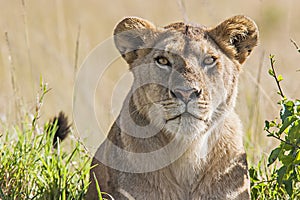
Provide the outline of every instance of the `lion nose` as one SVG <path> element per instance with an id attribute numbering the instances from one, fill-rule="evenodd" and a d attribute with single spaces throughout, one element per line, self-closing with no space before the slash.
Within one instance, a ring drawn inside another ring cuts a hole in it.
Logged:
<path id="1" fill-rule="evenodd" d="M 171 94 L 172 96 L 181 100 L 185 103 L 187 104 L 190 100 L 199 98 L 201 93 L 201 90 L 193 89 L 195 88 L 191 89 L 179 89 L 177 88 L 172 91 L 171 90 Z"/>

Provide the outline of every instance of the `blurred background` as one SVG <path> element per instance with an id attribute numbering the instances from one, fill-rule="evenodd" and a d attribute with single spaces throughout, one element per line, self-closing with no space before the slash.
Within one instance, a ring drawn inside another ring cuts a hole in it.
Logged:
<path id="1" fill-rule="evenodd" d="M 239 95 L 236 109 L 239 114 L 244 125 L 245 133 L 245 142 L 249 159 L 253 162 L 257 162 L 261 155 L 268 152 L 274 144 L 272 139 L 266 139 L 263 127 L 265 119 L 272 119 L 278 115 L 279 108 L 276 103 L 279 99 L 275 82 L 267 73 L 270 67 L 269 54 L 275 54 L 277 73 L 283 75 L 282 87 L 285 94 L 292 98 L 300 97 L 299 64 L 300 56 L 295 47 L 290 41 L 291 38 L 300 45 L 300 1 L 294 0 L 253 0 L 249 1 L 231 0 L 182 0 L 182 2 L 175 0 L 154 0 L 150 1 L 132 0 L 84 0 L 55 0 L 51 1 L 39 0 L 0 0 L 0 5 L 2 9 L 0 13 L 0 106 L 0 130 L 15 123 L 27 113 L 35 113 L 36 102 L 41 76 L 51 89 L 45 96 L 41 113 L 41 122 L 63 110 L 72 118 L 73 93 L 76 75 L 85 59 L 96 46 L 110 37 L 116 24 L 126 16 L 137 16 L 147 19 L 157 25 L 163 26 L 176 21 L 182 21 L 186 14 L 190 23 L 197 23 L 212 27 L 231 16 L 241 14 L 251 17 L 258 25 L 260 32 L 260 43 L 245 64 L 240 79 Z M 95 94 L 96 113 L 104 131 L 108 130 L 111 124 L 119 110 L 122 100 L 129 88 L 131 79 L 124 61 L 119 57 L 105 73 L 99 82 Z M 118 93 L 114 93 L 116 86 Z"/>

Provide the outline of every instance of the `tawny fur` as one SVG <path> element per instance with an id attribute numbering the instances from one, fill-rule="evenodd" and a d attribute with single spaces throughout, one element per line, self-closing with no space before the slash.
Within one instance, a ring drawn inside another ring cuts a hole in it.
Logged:
<path id="1" fill-rule="evenodd" d="M 246 157 L 243 145 L 243 134 L 240 120 L 234 110 L 237 93 L 238 81 L 241 65 L 257 44 L 258 32 L 256 25 L 252 20 L 244 16 L 235 16 L 223 22 L 214 28 L 207 28 L 203 26 L 186 24 L 181 22 L 162 27 L 157 27 L 145 20 L 138 18 L 126 18 L 117 25 L 114 32 L 116 46 L 128 64 L 134 76 L 134 82 L 131 90 L 126 98 L 119 116 L 110 131 L 106 140 L 99 148 L 92 161 L 92 168 L 90 172 L 90 185 L 86 196 L 87 200 L 98 199 L 95 177 L 100 186 L 101 190 L 110 194 L 117 200 L 121 199 L 154 200 L 172 200 L 237 199 L 250 199 L 250 187 Z M 184 153 L 167 165 L 152 171 L 143 172 L 142 168 L 138 173 L 130 172 L 114 169 L 101 163 L 107 161 L 118 164 L 121 169 L 134 169 L 140 164 L 140 160 L 130 156 L 120 157 L 122 162 L 117 163 L 120 155 L 111 149 L 114 145 L 127 152 L 144 153 L 146 158 L 148 153 L 163 149 L 161 156 L 148 163 L 149 168 L 161 164 L 159 159 L 170 159 L 174 156 L 172 151 L 168 151 L 166 147 L 169 143 L 175 141 L 174 153 L 183 149 Z M 157 131 L 150 137 L 145 137 L 153 130 Z M 130 130 L 137 135 L 132 135 L 125 126 L 129 126 Z M 138 129 L 147 126 L 152 127 L 148 129 Z M 129 125 L 133 121 L 136 126 Z"/>

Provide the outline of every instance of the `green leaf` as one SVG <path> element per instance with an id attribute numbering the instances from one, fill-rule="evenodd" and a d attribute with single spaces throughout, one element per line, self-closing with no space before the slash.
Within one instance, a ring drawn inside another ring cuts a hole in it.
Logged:
<path id="1" fill-rule="evenodd" d="M 257 170 L 252 167 L 249 169 L 249 173 L 251 180 L 251 181 L 255 182 L 259 181 L 257 173 Z"/>
<path id="2" fill-rule="evenodd" d="M 94 172 L 93 174 L 96 186 L 97 194 L 98 194 L 98 198 L 99 200 L 103 200 L 102 195 L 98 181 L 96 176 Z"/>
<path id="3" fill-rule="evenodd" d="M 285 189 L 290 197 L 292 197 L 293 193 L 293 185 L 292 187 L 293 184 L 291 179 L 288 180 L 283 182 L 283 183 L 285 187 Z"/>
<path id="4" fill-rule="evenodd" d="M 295 157 L 294 156 L 289 154 L 290 155 L 286 155 L 282 154 L 278 156 L 278 158 L 284 165 L 288 165 L 292 164 L 295 159 Z"/>
<path id="5" fill-rule="evenodd" d="M 288 117 L 294 114 L 294 105 L 293 101 L 286 101 L 282 102 L 282 108 L 280 112 L 280 115 L 282 122 Z"/>
<path id="6" fill-rule="evenodd" d="M 285 118 L 282 125 L 279 130 L 278 132 L 279 136 L 284 130 L 285 132 L 286 128 L 290 126 L 293 122 L 297 120 L 297 117 L 295 116 L 289 116 Z"/>
<path id="7" fill-rule="evenodd" d="M 277 80 L 279 81 L 277 82 L 281 82 L 283 79 L 282 75 L 278 75 Z"/>
<path id="8" fill-rule="evenodd" d="M 283 147 L 281 148 L 285 151 L 289 151 L 293 149 L 293 146 L 289 145 L 291 144 L 282 143 Z"/>
<path id="9" fill-rule="evenodd" d="M 267 136 L 268 137 L 273 137 L 274 136 L 274 132 L 270 132 L 272 133 L 268 133 Z"/>
<path id="10" fill-rule="evenodd" d="M 277 125 L 276 121 L 274 120 L 273 119 L 270 123 L 270 127 L 276 127 Z"/>
<path id="11" fill-rule="evenodd" d="M 298 149 L 296 157 L 294 161 L 294 163 L 295 165 L 299 165 L 300 163 L 300 150 Z"/>
<path id="12" fill-rule="evenodd" d="M 295 100 L 295 103 L 294 103 L 296 107 L 296 111 L 299 115 L 300 113 L 300 100 L 296 99 L 298 100 Z"/>
<path id="13" fill-rule="evenodd" d="M 270 126 L 270 122 L 266 120 L 265 119 L 265 123 L 264 130 L 269 130 Z"/>
<path id="14" fill-rule="evenodd" d="M 40 83 L 40 88 L 42 88 L 43 84 L 43 78 L 40 74 L 40 78 L 39 85 Z"/>
<path id="15" fill-rule="evenodd" d="M 300 137 L 300 123 L 299 118 L 298 120 L 296 116 L 293 117 L 297 120 L 294 120 L 292 125 L 288 132 L 287 139 L 293 143 L 293 144 L 297 145 L 297 141 Z"/>
<path id="16" fill-rule="evenodd" d="M 282 181 L 286 172 L 287 167 L 286 166 L 282 166 L 277 172 L 278 177 L 277 175 L 277 181 L 279 185 L 279 187 L 282 183 Z"/>
<path id="17" fill-rule="evenodd" d="M 269 166 L 275 162 L 278 157 L 279 154 L 281 150 L 282 149 L 278 147 L 278 148 L 273 149 L 268 159 L 268 166 Z"/>
<path id="18" fill-rule="evenodd" d="M 270 68 L 268 71 L 269 75 L 271 75 L 272 77 L 276 76 L 274 74 L 274 71 Z"/>

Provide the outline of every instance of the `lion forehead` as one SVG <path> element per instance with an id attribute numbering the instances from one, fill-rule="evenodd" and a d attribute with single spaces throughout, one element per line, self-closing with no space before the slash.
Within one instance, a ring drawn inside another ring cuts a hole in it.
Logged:
<path id="1" fill-rule="evenodd" d="M 187 25 L 188 28 L 183 30 L 183 27 L 178 28 L 168 28 L 162 32 L 156 35 L 156 39 L 151 41 L 152 43 L 151 48 L 161 51 L 167 52 L 173 55 L 178 56 L 186 60 L 191 60 L 200 58 L 207 55 L 207 54 L 211 55 L 215 55 L 218 57 L 225 56 L 220 49 L 210 37 L 206 33 L 206 29 L 199 27 L 189 26 Z M 174 26 L 177 27 L 176 23 Z"/>

